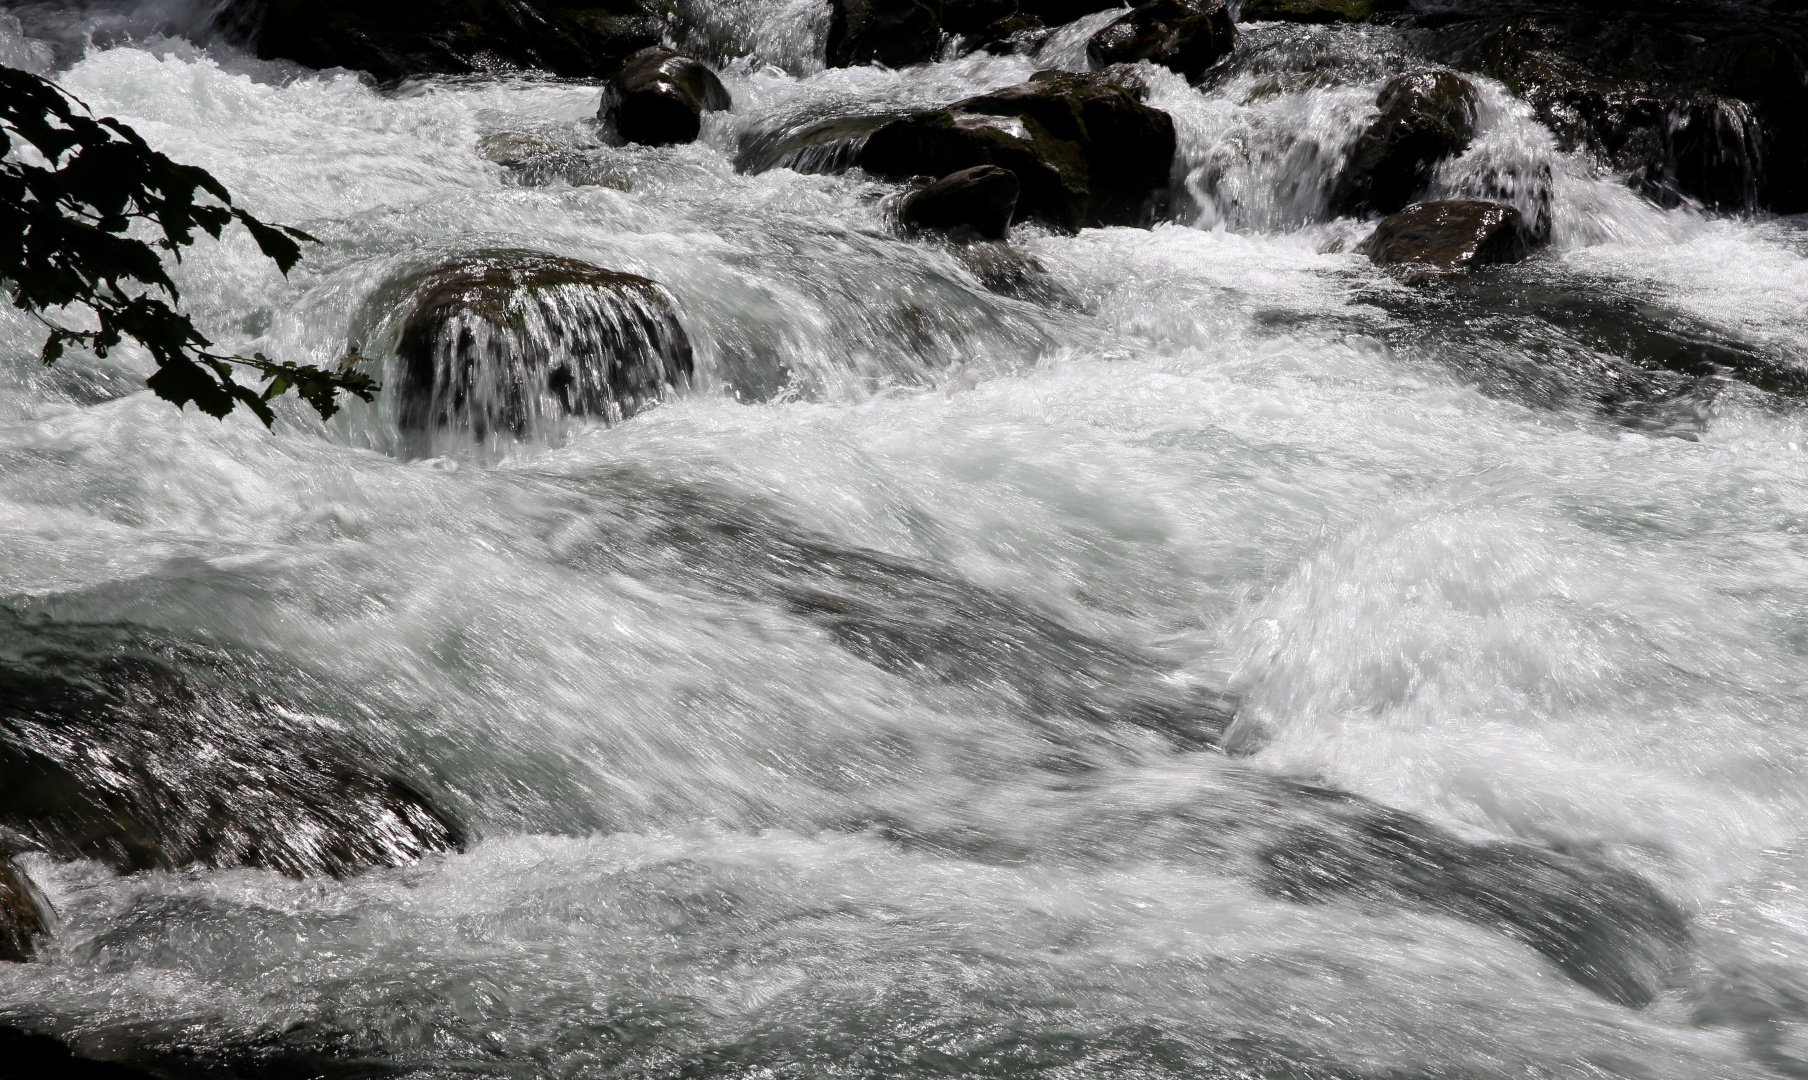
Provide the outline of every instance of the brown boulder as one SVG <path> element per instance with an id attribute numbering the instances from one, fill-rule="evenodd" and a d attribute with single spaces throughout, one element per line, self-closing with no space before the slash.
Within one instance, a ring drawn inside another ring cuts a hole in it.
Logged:
<path id="1" fill-rule="evenodd" d="M 1437 272 L 1463 272 L 1482 265 L 1512 263 L 1526 258 L 1532 245 L 1519 210 L 1507 205 L 1477 200 L 1449 200 L 1415 204 L 1381 221 L 1359 250 L 1379 266 L 1405 266 Z"/>

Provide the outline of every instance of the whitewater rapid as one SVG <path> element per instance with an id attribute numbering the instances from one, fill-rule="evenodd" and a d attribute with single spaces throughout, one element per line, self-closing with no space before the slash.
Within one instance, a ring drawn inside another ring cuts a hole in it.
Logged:
<path id="1" fill-rule="evenodd" d="M 307 709 L 411 764 L 477 837 L 469 851 L 334 882 L 249 870 L 136 873 L 23 857 L 60 916 L 43 962 L 0 966 L 0 1015 L 98 1052 L 145 1045 L 197 1065 L 278 1050 L 330 1068 L 371 1061 L 434 1076 L 1796 1077 L 1808 1070 L 1808 411 L 1742 384 L 1625 404 L 1599 342 L 1510 303 L 1400 284 L 1351 251 L 1365 224 L 1324 220 L 1324 180 L 1400 46 L 1386 31 L 1255 26 L 1249 67 L 1203 93 L 1152 70 L 1150 103 L 1177 118 L 1176 220 L 1062 236 L 1021 227 L 1014 241 L 1061 289 L 1052 304 L 989 293 L 949 247 L 894 235 L 880 185 L 862 177 L 734 172 L 741 135 L 793 118 L 935 104 L 1021 81 L 1085 42 L 1057 39 L 1040 58 L 973 56 L 906 71 L 823 70 L 813 5 L 737 0 L 696 9 L 736 102 L 689 147 L 607 148 L 596 137 L 597 87 L 528 76 L 431 80 L 388 90 L 164 36 L 91 50 L 55 75 L 71 94 L 222 180 L 247 209 L 321 238 L 286 279 L 239 232 L 187 252 L 176 276 L 194 320 L 225 347 L 317 364 L 394 347 L 395 283 L 465 254 L 526 248 L 650 277 L 668 289 L 697 351 L 693 391 L 631 420 L 501 456 L 405 458 L 385 398 L 323 424 L 290 406 L 276 428 L 179 412 L 142 389 L 146 358 L 129 348 L 41 367 L 34 323 L 0 308 L 0 650 L 29 654 L 40 629 L 127 625 L 291 665 Z M 1689 961 L 1642 1011 L 1607 1002 L 1510 937 L 1439 915 L 1358 903 L 1288 904 L 1220 865 L 1251 776 L 1313 777 L 1479 840 L 1513 839 L 1603 858 L 1643 875 L 1691 917 Z M 1578 296 L 1694 341 L 1799 365 L 1808 333 L 1808 235 L 1802 221 L 1658 209 L 1556 145 L 1505 90 L 1485 81 L 1477 147 L 1436 177 L 1438 194 L 1471 195 L 1509 170 L 1550 207 L 1552 248 L 1502 275 L 1499 296 Z M 947 680 L 873 662 L 772 593 L 777 555 L 806 544 L 980 589 L 1166 665 L 1159 691 L 1233 694 L 1232 756 L 1192 752 L 1040 709 L 1010 677 Z M 491 159 L 525 138 L 569 153 L 569 169 L 533 178 Z M 1284 80 L 1287 55 L 1341 49 L 1343 85 Z"/>

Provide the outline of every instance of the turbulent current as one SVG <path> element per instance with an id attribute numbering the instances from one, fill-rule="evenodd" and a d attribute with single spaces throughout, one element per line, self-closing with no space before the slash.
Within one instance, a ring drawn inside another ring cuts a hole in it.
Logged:
<path id="1" fill-rule="evenodd" d="M 343 874 L 327 839 L 289 864 L 124 866 L 12 839 L 56 919 L 36 961 L 0 965 L 0 1022 L 171 1076 L 1492 1078 L 1808 1076 L 1808 413 L 1797 387 L 1808 330 L 1808 235 L 1802 219 L 1658 206 L 1557 140 L 1501 85 L 1480 77 L 1475 144 L 1432 177 L 1434 195 L 1502 197 L 1548 223 L 1551 243 L 1524 263 L 1441 284 L 1401 281 L 1354 252 L 1371 225 L 1327 210 L 1335 164 L 1411 44 L 1392 29 L 1249 23 L 1228 68 L 1200 87 L 1151 67 L 1148 102 L 1173 116 L 1179 144 L 1165 219 L 1152 229 L 1014 230 L 1010 248 L 1036 287 L 997 292 L 965 249 L 896 231 L 889 186 L 859 172 L 736 171 L 748 139 L 823 118 L 937 105 L 1084 63 L 1085 21 L 1028 54 L 825 71 L 826 13 L 805 0 L 694 0 L 684 11 L 735 99 L 685 147 L 610 146 L 596 127 L 599 85 L 523 74 L 388 84 L 247 57 L 182 5 L 15 7 L 0 60 L 37 69 L 174 158 L 210 169 L 250 211 L 320 238 L 286 278 L 239 231 L 187 251 L 175 274 L 195 323 L 227 349 L 321 364 L 367 354 L 394 390 L 406 284 L 452 261 L 503 251 L 582 261 L 659 283 L 695 353 L 683 390 L 619 422 L 539 424 L 518 440 L 410 441 L 390 391 L 322 423 L 289 401 L 274 428 L 178 411 L 143 389 L 149 358 L 128 348 L 40 365 L 41 326 L 0 307 L 0 659 L 11 679 L 51 664 L 132 705 L 98 775 L 142 770 L 170 811 L 256 818 L 260 784 L 307 791 L 312 738 L 344 746 L 444 810 L 463 850 L 421 853 L 438 822 L 382 825 L 392 867 Z"/>

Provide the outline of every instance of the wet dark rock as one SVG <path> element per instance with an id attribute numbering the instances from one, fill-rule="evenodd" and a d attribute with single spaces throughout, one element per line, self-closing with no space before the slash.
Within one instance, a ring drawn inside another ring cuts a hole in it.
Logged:
<path id="1" fill-rule="evenodd" d="M 940 42 L 942 30 L 942 5 L 940 0 L 833 0 L 826 49 L 826 61 L 829 67 L 846 67 L 867 64 L 880 64 L 899 69 L 931 60 Z"/>
<path id="2" fill-rule="evenodd" d="M 1353 145 L 1331 200 L 1334 210 L 1340 213 L 1380 212 L 1387 215 L 1400 210 L 1425 190 L 1437 162 L 1463 152 L 1473 139 L 1477 102 L 1475 87 L 1462 77 L 1445 71 L 1422 71 L 1397 76 L 1385 84 L 1375 100 L 1380 113 Z"/>
<path id="3" fill-rule="evenodd" d="M 1728 9 L 1568 14 L 1548 12 L 1468 18 L 1446 14 L 1426 39 L 1429 50 L 1445 62 L 1498 79 L 1530 104 L 1566 150 L 1586 150 L 1660 204 L 1674 205 L 1687 197 L 1724 210 L 1763 206 L 1786 214 L 1808 210 L 1808 20 L 1783 8 L 1751 5 Z"/>
<path id="4" fill-rule="evenodd" d="M 512 69 L 534 69 L 580 78 L 607 78 L 634 52 L 660 42 L 661 24 L 639 0 L 514 0 L 484 3 L 449 0 L 233 0 L 218 19 L 227 34 L 250 43 L 262 59 L 288 59 L 313 68 L 343 67 L 368 72 L 380 80 L 432 74 L 473 74 Z"/>
<path id="5" fill-rule="evenodd" d="M 750 131 L 742 136 L 734 164 L 738 172 L 757 174 L 776 168 L 787 168 L 806 174 L 840 173 L 854 166 L 859 152 L 873 132 L 897 118 L 893 115 L 863 115 L 787 126 L 765 131 Z"/>
<path id="6" fill-rule="evenodd" d="M 651 280 L 567 259 L 515 251 L 472 260 L 428 273 L 407 284 L 411 298 L 397 348 L 397 373 L 394 382 L 398 427 L 421 444 L 410 451 L 426 452 L 441 434 L 478 441 L 549 436 L 563 417 L 625 419 L 688 383 L 693 368 L 692 349 L 667 293 Z"/>
<path id="7" fill-rule="evenodd" d="M 1260 854 L 1260 884 L 1269 894 L 1302 904 L 1344 899 L 1418 908 L 1496 929 L 1542 953 L 1574 980 L 1613 1002 L 1633 1007 L 1649 1004 L 1679 960 L 1689 937 L 1684 914 L 1641 877 L 1612 866 L 1522 844 L 1471 844 L 1409 815 L 1340 792 L 1300 785 L 1301 795 L 1335 806 L 1340 821 L 1299 824 Z"/>
<path id="8" fill-rule="evenodd" d="M 127 1065 L 80 1056 L 63 1042 L 52 1036 L 25 1031 L 0 1024 L 0 1078 L 7 1080 L 154 1080 L 154 1074 Z"/>
<path id="9" fill-rule="evenodd" d="M 625 142 L 655 146 L 690 143 L 698 137 L 703 113 L 731 109 L 732 98 L 714 71 L 697 59 L 665 46 L 653 46 L 635 53 L 608 82 L 598 118 L 612 127 Z"/>
<path id="10" fill-rule="evenodd" d="M 379 770 L 384 755 L 337 730 L 333 724 L 235 687 L 258 684 L 260 673 L 226 657 L 99 627 L 87 638 L 34 625 L 29 653 L 0 660 L 0 825 L 53 857 L 96 859 L 122 872 L 192 865 L 264 867 L 292 875 L 344 875 L 365 867 L 401 865 L 429 853 L 456 850 L 463 844 L 461 829 L 410 782 Z"/>
<path id="11" fill-rule="evenodd" d="M 1089 15 L 1123 6 L 1122 0 L 1018 0 L 1017 6 L 1018 14 L 1036 19 L 1044 25 L 1050 27 L 1058 27 Z"/>
<path id="12" fill-rule="evenodd" d="M 1209 68 L 1233 50 L 1237 31 L 1224 0 L 1150 0 L 1098 31 L 1087 43 L 1087 57 L 1096 68 L 1145 60 L 1180 73 L 1191 82 L 1198 83 Z"/>
<path id="13" fill-rule="evenodd" d="M 1521 261 L 1529 254 L 1531 242 L 1519 210 L 1507 205 L 1477 200 L 1449 200 L 1415 204 L 1382 220 L 1360 249 L 1378 266 L 1406 265 L 1436 272 L 1460 272 L 1479 266 Z"/>
<path id="14" fill-rule="evenodd" d="M 1239 17 L 1239 22 L 1282 21 L 1315 24 L 1378 21 L 1388 20 L 1408 10 L 1410 6 L 1407 0 L 1244 0 Z"/>
<path id="15" fill-rule="evenodd" d="M 1015 173 L 995 166 L 983 165 L 951 174 L 912 190 L 900 202 L 898 212 L 900 220 L 907 228 L 974 233 L 986 239 L 999 240 L 1006 238 L 1019 195 L 1019 184 Z"/>
<path id="16" fill-rule="evenodd" d="M 1013 19 L 1027 19 L 1019 13 L 1017 0 L 943 0 L 941 7 L 941 25 L 946 32 L 964 37 L 989 33 L 991 28 Z"/>
<path id="17" fill-rule="evenodd" d="M 875 175 L 904 179 L 919 175 L 942 176 L 983 165 L 998 166 L 1015 173 L 1021 187 L 1014 220 L 1038 220 L 1065 230 L 1096 226 L 1148 224 L 1167 191 L 1175 146 L 1173 122 L 1167 114 L 1142 104 L 1140 84 L 1116 73 L 1082 74 L 1043 72 L 1028 82 L 893 121 L 872 134 L 859 153 L 857 163 Z"/>
<path id="18" fill-rule="evenodd" d="M 48 904 L 30 880 L 14 862 L 4 848 L 0 846 L 0 962 L 22 962 L 30 960 L 35 954 L 35 941 L 48 934 L 50 923 Z"/>

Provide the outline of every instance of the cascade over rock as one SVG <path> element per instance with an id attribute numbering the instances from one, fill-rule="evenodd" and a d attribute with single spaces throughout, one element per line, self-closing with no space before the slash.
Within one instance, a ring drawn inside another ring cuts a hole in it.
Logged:
<path id="1" fill-rule="evenodd" d="M 1483 265 L 1519 262 L 1529 253 L 1531 241 L 1519 210 L 1511 206 L 1479 200 L 1448 200 L 1414 204 L 1382 220 L 1360 249 L 1378 266 L 1407 264 L 1437 272 L 1459 272 Z"/>
<path id="2" fill-rule="evenodd" d="M 766 130 L 750 130 L 742 135 L 733 165 L 738 172 L 757 174 L 776 168 L 787 168 L 806 174 L 840 173 L 853 166 L 860 150 L 872 133 L 898 117 L 891 115 L 863 115 L 797 124 L 789 124 Z"/>
<path id="3" fill-rule="evenodd" d="M 733 100 L 714 71 L 697 59 L 665 46 L 653 46 L 635 53 L 607 83 L 598 119 L 612 125 L 626 142 L 654 146 L 694 142 L 699 133 L 702 113 L 731 109 Z"/>
<path id="4" fill-rule="evenodd" d="M 0 962 L 22 962 L 30 960 L 35 954 L 35 941 L 48 933 L 50 921 L 47 914 L 47 905 L 27 876 L 14 862 L 4 847 L 0 845 Z"/>
<path id="5" fill-rule="evenodd" d="M 442 439 L 482 441 L 552 437 L 563 417 L 626 419 L 689 381 L 693 368 L 692 349 L 667 293 L 652 280 L 576 261 L 515 251 L 476 259 L 441 268 L 416 280 L 397 349 L 395 391 L 398 426 L 422 453 Z"/>
<path id="6" fill-rule="evenodd" d="M 1400 75 L 1386 83 L 1375 99 L 1380 114 L 1354 143 L 1332 197 L 1332 207 L 1343 214 L 1376 211 L 1386 214 L 1400 210 L 1423 191 L 1438 160 L 1463 152 L 1473 138 L 1477 100 L 1475 88 L 1464 78 L 1445 71 L 1423 71 Z"/>
<path id="7" fill-rule="evenodd" d="M 973 167 L 927 183 L 906 195 L 899 205 L 899 218 L 908 229 L 969 230 L 986 239 L 1003 240 L 1007 235 L 1020 190 L 1018 178 L 1007 169 L 987 165 Z"/>
<path id="8" fill-rule="evenodd" d="M 383 756 L 321 720 L 224 684 L 259 679 L 259 671 L 190 646 L 96 630 L 103 642 L 73 636 L 66 644 L 44 630 L 44 644 L 35 655 L 0 663 L 0 825 L 57 859 L 94 858 L 122 872 L 156 868 L 253 866 L 295 875 L 344 875 L 365 867 L 398 865 L 463 846 L 462 830 L 409 783 L 372 768 Z M 216 686 L 210 667 L 224 672 Z"/>
<path id="9" fill-rule="evenodd" d="M 472 74 L 513 68 L 542 70 L 567 77 L 606 78 L 632 53 L 660 42 L 660 22 L 640 0 L 514 0 L 482 3 L 454 0 L 233 0 L 218 18 L 228 34 L 250 40 L 260 58 L 292 60 L 313 68 L 343 67 L 367 72 L 382 80 L 429 74 Z"/>
<path id="10" fill-rule="evenodd" d="M 1225 0 L 1149 0 L 1097 32 L 1087 43 L 1087 56 L 1094 66 L 1100 68 L 1146 60 L 1178 72 L 1196 84 L 1208 69 L 1233 50 L 1237 32 Z"/>
<path id="11" fill-rule="evenodd" d="M 1098 226 L 1145 224 L 1166 190 L 1175 149 L 1174 123 L 1167 114 L 1142 104 L 1143 88 L 1133 78 L 1115 73 L 1077 74 L 1050 71 L 1037 74 L 1031 81 L 893 121 L 872 134 L 858 155 L 858 165 L 877 175 L 903 179 L 918 175 L 942 176 L 981 165 L 994 165 L 1014 172 L 1021 186 L 1014 221 L 1034 219 L 1067 230 Z"/>
<path id="12" fill-rule="evenodd" d="M 1438 24 L 1428 40 L 1434 54 L 1453 65 L 1498 79 L 1530 104 L 1565 149 L 1587 151 L 1661 205 L 1675 205 L 1682 197 L 1733 210 L 1762 206 L 1784 214 L 1808 210 L 1808 23 L 1783 8 L 1755 6 L 1674 13 L 1529 14 L 1479 17 Z"/>

